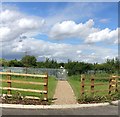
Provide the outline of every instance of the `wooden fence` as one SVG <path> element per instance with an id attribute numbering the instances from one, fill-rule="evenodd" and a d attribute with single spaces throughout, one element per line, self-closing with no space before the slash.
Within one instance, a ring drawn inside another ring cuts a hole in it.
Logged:
<path id="1" fill-rule="evenodd" d="M 18 73 L 4 72 L 0 72 L 0 75 L 5 75 L 7 79 L 3 80 L 5 79 L 0 79 L 0 82 L 6 82 L 8 85 L 8 87 L 0 87 L 0 89 L 5 90 L 7 90 L 7 94 L 10 95 L 11 95 L 11 92 L 12 90 L 19 91 L 29 92 L 42 93 L 44 94 L 44 100 L 48 100 L 48 74 L 44 75 L 40 75 L 30 74 L 22 74 Z M 36 85 L 40 85 L 44 86 L 44 90 L 39 90 L 29 89 L 15 88 L 12 87 L 12 83 L 17 83 L 24 84 L 28 85 L 26 84 Z M 16 80 L 12 80 L 12 76 L 21 76 L 25 77 L 23 76 L 28 77 L 33 77 L 44 78 L 44 82 L 32 82 L 24 81 Z"/>
<path id="2" fill-rule="evenodd" d="M 93 94 L 97 92 L 108 92 L 106 93 L 111 94 L 114 90 L 114 92 L 118 92 L 120 84 L 120 79 L 119 81 L 120 77 L 120 76 L 113 76 L 113 75 L 109 77 L 107 77 L 101 78 L 103 77 L 99 78 L 95 78 L 95 77 L 96 76 L 92 75 L 91 74 L 90 83 L 86 83 L 86 81 L 85 83 L 86 77 L 83 73 L 81 76 L 80 88 L 81 86 L 81 95 L 83 95 L 87 92 L 91 92 L 89 93 Z M 108 89 L 103 89 L 95 90 L 95 87 L 98 86 L 103 86 L 107 84 L 105 83 L 95 83 L 95 80 L 104 80 L 102 79 L 108 80 Z M 90 90 L 85 90 L 85 87 L 88 86 L 90 87 Z"/>

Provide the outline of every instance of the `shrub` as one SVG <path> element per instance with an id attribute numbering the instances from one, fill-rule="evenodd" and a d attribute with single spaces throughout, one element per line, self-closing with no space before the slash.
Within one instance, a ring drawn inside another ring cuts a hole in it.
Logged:
<path id="1" fill-rule="evenodd" d="M 114 93 L 110 95 L 101 96 L 97 95 L 87 95 L 85 94 L 78 99 L 78 102 L 81 103 L 98 103 L 109 102 L 120 99 L 120 93 Z"/>

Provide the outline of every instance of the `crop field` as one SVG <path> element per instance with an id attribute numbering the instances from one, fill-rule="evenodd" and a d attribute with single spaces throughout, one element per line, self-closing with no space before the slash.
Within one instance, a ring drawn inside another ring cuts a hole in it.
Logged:
<path id="1" fill-rule="evenodd" d="M 50 76 L 48 79 L 48 98 L 51 99 L 52 99 L 54 94 L 57 82 L 58 81 L 54 78 L 56 77 L 51 76 L 53 77 Z M 40 90 L 44 90 L 44 86 L 38 85 L 24 84 L 16 83 L 12 83 L 12 88 L 18 88 L 27 89 Z M 43 78 L 29 77 L 14 76 L 12 76 L 12 80 L 26 81 L 27 83 L 27 81 L 30 82 L 44 82 L 44 79 Z M 14 90 L 11 91 L 12 95 L 16 95 L 19 94 L 23 96 L 33 96 L 37 97 L 42 98 L 43 94 L 38 93 L 34 92 L 30 92 L 18 91 L 12 91 Z M 8 85 L 9 84 L 4 82 L 0 85 L 2 85 L 2 87 L 7 87 Z M 7 90 L 2 90 L 2 94 L 7 94 Z M 6 78 L 5 76 L 1 76 L 0 78 L 2 79 L 6 79 Z"/>

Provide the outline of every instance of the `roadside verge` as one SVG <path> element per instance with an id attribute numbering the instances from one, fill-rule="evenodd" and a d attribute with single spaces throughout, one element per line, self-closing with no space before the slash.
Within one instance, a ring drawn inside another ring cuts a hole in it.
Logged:
<path id="1" fill-rule="evenodd" d="M 3 108 L 12 108 L 27 109 L 62 109 L 77 108 L 81 108 L 94 107 L 103 106 L 107 106 L 112 104 L 116 106 L 118 106 L 118 103 L 120 103 L 120 100 L 116 101 L 112 101 L 111 103 L 101 103 L 87 104 L 77 104 L 63 105 L 28 105 L 14 104 L 0 104 L 0 107 Z"/>

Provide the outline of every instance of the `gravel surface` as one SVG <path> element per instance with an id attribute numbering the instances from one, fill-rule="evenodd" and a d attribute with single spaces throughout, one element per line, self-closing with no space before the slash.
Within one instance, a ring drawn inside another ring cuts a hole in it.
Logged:
<path id="1" fill-rule="evenodd" d="M 56 100 L 55 99 L 54 104 L 58 105 L 61 104 L 59 105 L 66 104 L 77 104 L 77 102 L 75 96 L 71 87 L 67 81 L 58 81 L 55 93 L 54 97 Z"/>

